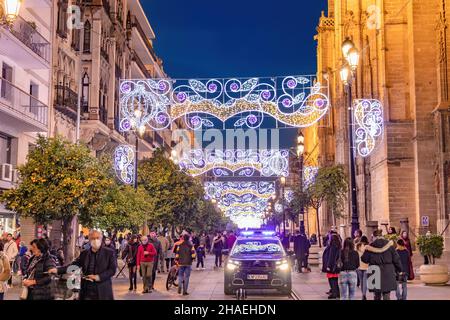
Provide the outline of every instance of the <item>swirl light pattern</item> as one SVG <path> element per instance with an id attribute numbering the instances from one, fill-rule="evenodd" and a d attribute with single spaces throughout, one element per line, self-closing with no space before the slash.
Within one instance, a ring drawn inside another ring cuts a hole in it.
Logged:
<path id="1" fill-rule="evenodd" d="M 130 130 L 132 125 L 145 123 L 155 130 L 162 130 L 171 124 L 176 119 L 183 117 L 188 127 L 194 130 L 215 126 L 208 116 L 224 122 L 239 115 L 239 118 L 232 123 L 237 127 L 258 128 L 262 123 L 266 114 L 286 125 L 296 127 L 309 127 L 323 117 L 329 109 L 329 99 L 325 93 L 327 89 L 317 82 L 313 76 L 289 76 L 280 78 L 265 78 L 188 80 L 160 79 L 132 80 L 123 80 L 120 85 L 121 121 L 121 130 L 126 131 Z"/>
<path id="2" fill-rule="evenodd" d="M 303 181 L 304 189 L 306 189 L 315 182 L 319 169 L 319 167 L 315 166 L 304 166 L 303 171 Z"/>
<path id="3" fill-rule="evenodd" d="M 361 157 L 368 157 L 374 150 L 376 146 L 376 140 L 383 135 L 384 130 L 383 107 L 380 101 L 373 99 L 361 99 L 357 100 L 354 100 L 353 114 L 354 120 L 355 146 L 358 153 Z"/>
<path id="4" fill-rule="evenodd" d="M 227 177 L 231 176 L 246 177 L 254 176 L 255 172 L 258 172 L 260 176 L 267 177 L 278 177 L 282 176 L 287 177 L 289 174 L 289 150 L 262 150 L 258 151 L 250 150 L 207 150 L 195 149 L 185 153 L 179 162 L 180 169 L 184 170 L 189 174 L 193 176 L 198 176 L 206 173 L 212 171 L 213 175 L 217 177 Z"/>
<path id="5" fill-rule="evenodd" d="M 125 184 L 133 184 L 135 177 L 135 156 L 134 149 L 128 145 L 120 145 L 115 149 L 114 160 L 114 169 L 118 178 Z"/>
<path id="6" fill-rule="evenodd" d="M 275 194 L 275 182 L 269 182 L 262 181 L 258 182 L 256 181 L 248 182 L 230 182 L 206 182 L 204 186 L 207 199 L 214 199 L 219 200 L 225 197 L 230 194 L 237 196 L 249 195 L 253 195 L 259 198 L 268 199 Z"/>

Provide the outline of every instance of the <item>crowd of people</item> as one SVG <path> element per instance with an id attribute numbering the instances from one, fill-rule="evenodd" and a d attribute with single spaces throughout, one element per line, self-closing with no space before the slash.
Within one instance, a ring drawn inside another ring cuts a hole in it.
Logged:
<path id="1" fill-rule="evenodd" d="M 346 238 L 343 242 L 337 231 L 330 231 L 325 239 L 325 248 L 322 258 L 322 270 L 326 275 L 330 287 L 328 299 L 354 300 L 358 286 L 361 291 L 363 300 L 367 300 L 367 292 L 373 292 L 374 300 L 389 300 L 392 292 L 396 292 L 396 299 L 401 300 L 407 300 L 407 281 L 415 279 L 412 264 L 412 246 L 406 230 L 401 233 L 396 243 L 383 236 L 382 230 L 375 230 L 371 236 L 371 242 L 360 230 L 356 230 L 353 238 Z M 388 233 L 392 235 L 395 234 L 395 229 L 391 228 Z"/>
<path id="2" fill-rule="evenodd" d="M 123 268 L 128 268 L 129 286 L 129 292 L 137 292 L 138 274 L 142 280 L 142 294 L 153 292 L 156 278 L 158 273 L 167 273 L 174 265 L 178 268 L 179 294 L 188 295 L 189 282 L 192 266 L 196 259 L 196 270 L 205 270 L 205 259 L 207 254 L 213 254 L 217 257 L 215 267 L 222 267 L 222 255 L 226 255 L 227 250 L 232 247 L 236 238 L 233 232 L 220 232 L 213 234 L 189 232 L 185 231 L 175 239 L 164 233 L 150 232 L 148 236 L 129 233 L 125 235 L 108 235 L 93 229 L 87 236 L 82 230 L 76 240 L 75 260 L 69 263 L 65 261 L 62 248 L 55 248 L 45 233 L 42 238 L 33 240 L 28 247 L 21 241 L 20 234 L 4 234 L 0 242 L 0 300 L 4 299 L 5 292 L 12 287 L 13 277 L 19 278 L 22 284 L 21 299 L 34 300 L 52 300 L 51 280 L 53 275 L 62 275 L 68 273 L 76 267 L 80 272 L 81 282 L 79 296 L 79 300 L 109 300 L 114 298 L 112 284 L 112 279 L 118 268 L 118 261 L 123 261 Z"/>

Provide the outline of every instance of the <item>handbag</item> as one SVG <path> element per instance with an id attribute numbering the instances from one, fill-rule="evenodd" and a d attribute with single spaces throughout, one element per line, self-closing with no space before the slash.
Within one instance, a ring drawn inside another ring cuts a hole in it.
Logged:
<path id="1" fill-rule="evenodd" d="M 22 286 L 22 290 L 20 296 L 20 300 L 27 300 L 28 298 L 29 292 L 29 288 L 25 286 Z M 34 276 L 35 268 L 30 274 L 28 278 L 26 278 L 31 280 Z"/>

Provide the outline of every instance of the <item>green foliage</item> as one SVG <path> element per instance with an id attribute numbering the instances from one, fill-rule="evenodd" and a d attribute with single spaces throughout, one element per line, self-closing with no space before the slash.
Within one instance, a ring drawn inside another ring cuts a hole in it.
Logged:
<path id="1" fill-rule="evenodd" d="M 306 189 L 299 187 L 294 192 L 294 198 L 292 202 L 292 209 L 298 212 L 302 206 L 306 209 L 311 207 L 318 210 L 325 201 L 329 207 L 336 216 L 340 216 L 342 214 L 344 205 L 348 194 L 348 189 L 347 178 L 343 166 L 337 165 L 338 166 L 323 167 L 319 169 L 315 181 L 309 185 Z"/>
<path id="2" fill-rule="evenodd" d="M 97 212 L 100 202 L 114 182 L 103 168 L 103 164 L 90 154 L 89 149 L 84 146 L 70 143 L 60 138 L 51 138 L 39 137 L 35 148 L 29 153 L 26 164 L 18 168 L 22 182 L 17 188 L 6 191 L 0 196 L 0 200 L 10 210 L 17 211 L 21 216 L 33 218 L 35 222 L 45 224 L 55 220 L 70 221 L 75 215 L 79 215 L 81 223 L 90 221 L 92 213 Z"/>
<path id="3" fill-rule="evenodd" d="M 189 227 L 193 226 L 196 216 L 200 210 L 200 204 L 204 196 L 204 190 L 201 184 L 196 180 L 182 171 L 170 160 L 166 158 L 161 150 L 157 150 L 151 159 L 147 159 L 141 162 L 139 166 L 139 185 L 142 185 L 152 199 L 154 204 L 154 208 L 150 223 L 155 224 L 160 224 L 164 226 L 169 226 Z"/>
<path id="4" fill-rule="evenodd" d="M 87 226 L 91 227 L 95 227 L 106 230 L 118 230 L 116 231 L 132 230 L 136 231 L 137 228 L 143 225 L 153 209 L 153 203 L 152 198 L 149 197 L 145 189 L 141 188 L 137 190 L 130 186 L 118 186 L 116 185 L 111 188 L 103 199 L 97 215 L 95 215 Z"/>
<path id="5" fill-rule="evenodd" d="M 384 235 L 384 237 L 385 239 L 393 242 L 394 243 L 394 247 L 397 247 L 397 242 L 399 238 L 400 238 L 398 234 L 394 233 L 395 234 L 388 234 Z"/>
<path id="6" fill-rule="evenodd" d="M 441 257 L 443 253 L 444 249 L 444 239 L 442 235 L 436 234 L 430 234 L 428 235 L 422 235 L 418 236 L 417 240 L 417 244 L 420 252 L 423 256 L 427 256 L 432 264 L 435 264 L 435 260 Z"/>

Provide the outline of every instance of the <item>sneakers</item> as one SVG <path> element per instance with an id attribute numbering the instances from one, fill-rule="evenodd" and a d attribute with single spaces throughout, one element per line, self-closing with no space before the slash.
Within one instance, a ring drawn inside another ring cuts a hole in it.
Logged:
<path id="1" fill-rule="evenodd" d="M 184 292 L 183 295 L 184 296 L 190 295 L 189 294 L 188 292 Z"/>

